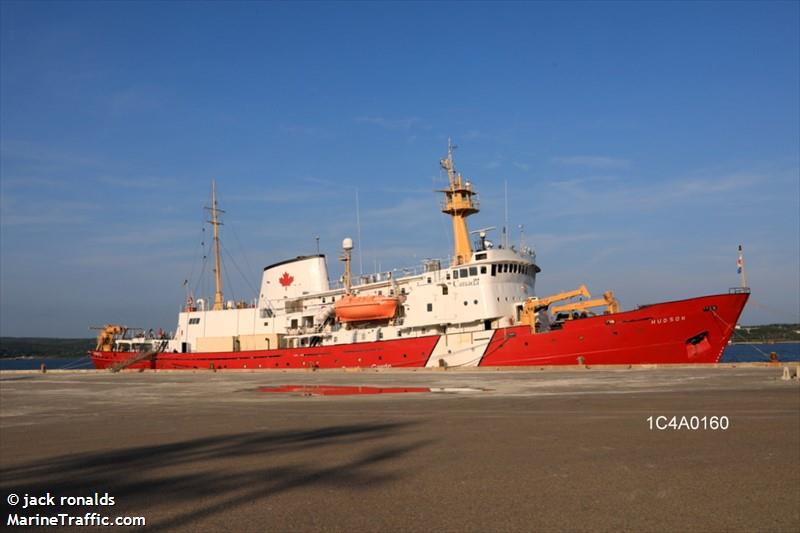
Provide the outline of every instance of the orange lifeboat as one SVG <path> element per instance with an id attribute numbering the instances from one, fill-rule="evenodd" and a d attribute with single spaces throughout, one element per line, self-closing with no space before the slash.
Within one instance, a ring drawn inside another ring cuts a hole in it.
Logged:
<path id="1" fill-rule="evenodd" d="M 396 314 L 399 299 L 396 297 L 392 297 L 372 295 L 362 296 L 345 295 L 340 300 L 335 303 L 335 311 L 337 319 L 342 322 L 352 322 L 378 320 L 387 320 L 393 318 Z"/>

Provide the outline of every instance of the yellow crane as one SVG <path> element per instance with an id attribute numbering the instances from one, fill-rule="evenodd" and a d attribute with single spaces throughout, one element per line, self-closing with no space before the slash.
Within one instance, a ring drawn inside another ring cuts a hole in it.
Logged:
<path id="1" fill-rule="evenodd" d="M 93 327 L 90 329 L 101 330 L 101 332 L 97 335 L 96 350 L 99 351 L 113 351 L 114 339 L 120 335 L 124 335 L 128 328 L 124 326 L 115 324 L 108 324 L 102 327 Z"/>
<path id="2" fill-rule="evenodd" d="M 619 310 L 619 302 L 615 297 L 613 291 L 606 291 L 601 299 L 597 299 L 570 303 L 554 307 L 550 311 L 556 316 L 558 313 L 585 310 L 597 307 L 605 307 L 609 313 L 617 313 Z"/>
<path id="3" fill-rule="evenodd" d="M 529 325 L 533 327 L 536 322 L 536 313 L 541 310 L 546 308 L 552 303 L 577 297 L 591 298 L 591 295 L 585 285 L 581 285 L 578 289 L 562 292 L 550 296 L 538 298 L 529 298 L 525 301 L 520 318 L 521 323 Z"/>

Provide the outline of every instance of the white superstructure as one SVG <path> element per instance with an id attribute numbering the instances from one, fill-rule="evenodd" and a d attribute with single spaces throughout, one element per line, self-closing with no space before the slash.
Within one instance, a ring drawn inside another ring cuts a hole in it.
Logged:
<path id="1" fill-rule="evenodd" d="M 260 349 L 338 344 L 389 339 L 406 336 L 447 335 L 452 340 L 472 343 L 476 333 L 489 330 L 518 321 L 523 302 L 534 294 L 535 276 L 538 270 L 532 252 L 498 248 L 486 248 L 475 251 L 469 261 L 460 265 L 438 268 L 438 262 L 427 262 L 418 273 L 396 278 L 389 272 L 366 276 L 367 282 L 352 286 L 353 293 L 363 296 L 377 295 L 398 297 L 401 303 L 397 315 L 389 320 L 342 324 L 335 320 L 334 307 L 336 301 L 345 295 L 345 287 L 330 288 L 325 256 L 306 256 L 275 264 L 264 269 L 257 306 L 231 305 L 221 310 L 211 310 L 205 306 L 189 307 L 179 315 L 175 338 L 169 341 L 168 351 L 186 352 Z"/>
<path id="2" fill-rule="evenodd" d="M 336 283 L 330 282 L 325 255 L 302 256 L 264 267 L 259 293 L 251 302 L 225 302 L 222 298 L 217 230 L 219 224 L 215 193 L 209 209 L 214 230 L 216 291 L 213 303 L 190 297 L 179 315 L 174 337 L 159 341 L 162 351 L 180 353 L 232 352 L 337 345 L 435 335 L 440 336 L 429 365 L 443 358 L 450 364 L 469 364 L 482 353 L 494 329 L 519 323 L 525 301 L 533 297 L 537 268 L 533 250 L 491 245 L 482 229 L 475 243 L 471 242 L 465 218 L 478 211 L 477 192 L 454 170 L 451 144 L 446 158 L 441 160 L 441 167 L 447 171 L 450 186 L 443 191 L 445 198 L 441 209 L 453 219 L 454 247 L 452 262 L 444 265 L 438 260 L 427 260 L 416 271 L 384 272 L 361 276 L 354 284 L 350 272 L 350 255 L 353 245 L 348 237 L 343 242 L 344 276 Z M 361 319 L 364 307 L 368 312 Z"/>

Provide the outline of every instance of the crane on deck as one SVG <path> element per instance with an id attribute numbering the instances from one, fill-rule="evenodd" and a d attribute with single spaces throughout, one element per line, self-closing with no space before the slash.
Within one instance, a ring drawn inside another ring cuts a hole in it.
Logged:
<path id="1" fill-rule="evenodd" d="M 581 285 L 578 289 L 567 291 L 544 297 L 536 297 L 528 298 L 524 303 L 521 315 L 520 322 L 529 325 L 533 327 L 536 323 L 536 317 L 539 312 L 543 310 L 547 310 L 548 306 L 552 303 L 578 297 L 590 298 L 591 295 L 585 285 Z"/>
<path id="2" fill-rule="evenodd" d="M 592 308 L 601 307 L 605 307 L 608 313 L 617 313 L 619 310 L 619 302 L 615 297 L 613 291 L 606 291 L 602 298 L 598 299 L 576 302 L 553 307 L 551 311 L 555 317 L 560 313 L 568 313 L 576 311 L 584 311 Z"/>
<path id="3" fill-rule="evenodd" d="M 586 310 L 599 307 L 605 307 L 608 313 L 616 313 L 620 310 L 619 303 L 612 291 L 606 291 L 600 299 L 575 301 L 550 308 L 550 304 L 578 297 L 591 298 L 591 295 L 584 284 L 577 289 L 539 298 L 535 297 L 527 299 L 523 304 L 520 317 L 520 323 L 530 325 L 533 331 L 539 330 L 544 331 L 549 329 L 551 318 L 550 313 L 555 317 L 560 313 L 567 313 Z"/>

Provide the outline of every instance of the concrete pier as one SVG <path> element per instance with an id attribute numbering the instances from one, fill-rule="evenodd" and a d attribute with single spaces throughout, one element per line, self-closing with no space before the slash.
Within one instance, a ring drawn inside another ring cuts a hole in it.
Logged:
<path id="1" fill-rule="evenodd" d="M 3 526 L 11 515 L 97 512 L 109 516 L 145 516 L 143 531 L 533 531 L 537 530 L 718 531 L 800 531 L 800 382 L 782 379 L 781 366 L 734 366 L 713 368 L 596 369 L 501 371 L 341 371 L 240 373 L 234 372 L 0 372 L 0 489 Z M 431 388 L 433 392 L 333 396 L 269 393 L 258 389 L 291 384 Z M 45 495 L 61 496 L 112 495 L 114 506 L 50 506 L 24 509 L 8 502 L 9 495 Z M 728 429 L 652 429 L 648 417 L 728 417 Z"/>

